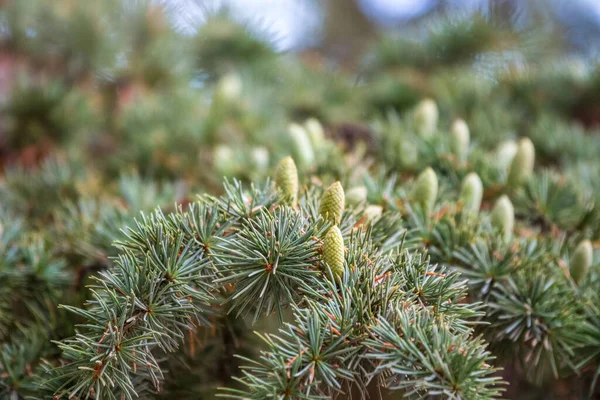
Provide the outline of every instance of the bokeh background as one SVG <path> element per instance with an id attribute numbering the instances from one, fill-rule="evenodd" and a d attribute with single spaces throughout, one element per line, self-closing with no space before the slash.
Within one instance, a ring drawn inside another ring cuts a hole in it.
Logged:
<path id="1" fill-rule="evenodd" d="M 327 40 L 332 30 L 339 30 L 342 24 L 352 36 L 366 35 L 372 29 L 396 29 L 417 24 L 430 17 L 445 13 L 460 13 L 466 15 L 478 13 L 514 24 L 521 29 L 542 24 L 547 28 L 559 30 L 574 51 L 593 56 L 597 53 L 600 18 L 600 3 L 593 0 L 575 0 L 567 2 L 558 0 L 533 0 L 529 1 L 509 0 L 351 0 L 347 1 L 289 0 L 166 0 L 177 8 L 175 20 L 193 31 L 207 10 L 216 10 L 220 8 L 228 8 L 235 19 L 249 24 L 255 30 L 269 33 L 276 49 L 284 51 L 301 49 L 321 44 Z"/>
<path id="2" fill-rule="evenodd" d="M 347 188 L 366 186 L 370 204 L 384 205 L 396 195 L 395 182 L 410 182 L 428 166 L 444 177 L 444 186 L 457 188 L 468 171 L 477 171 L 486 189 L 482 211 L 487 212 L 506 180 L 507 160 L 498 159 L 503 144 L 528 136 L 535 146 L 537 175 L 530 191 L 514 202 L 517 217 L 548 232 L 579 232 L 587 238 L 600 239 L 600 135 L 600 69 L 598 65 L 600 38 L 600 2 L 593 0 L 153 0 L 0 0 L 0 220 L 6 229 L 1 239 L 0 278 L 10 278 L 11 285 L 0 285 L 0 343 L 14 373 L 0 373 L 0 390 L 19 398 L 38 393 L 34 375 L 43 369 L 40 359 L 58 360 L 60 353 L 51 340 L 73 336 L 76 317 L 56 308 L 56 304 L 82 305 L 89 293 L 85 288 L 94 274 L 111 266 L 117 251 L 112 242 L 123 238 L 122 229 L 133 224 L 136 217 L 159 206 L 167 212 L 196 199 L 198 193 L 222 194 L 224 178 L 264 182 L 282 157 L 294 156 L 304 186 L 322 187 L 337 179 Z M 255 342 L 243 342 L 234 350 L 217 335 L 205 340 L 202 357 L 179 352 L 168 367 L 176 378 L 168 381 L 163 398 L 213 398 L 216 386 L 229 385 L 239 363 L 232 354 L 255 350 Z M 432 141 L 424 141 L 415 133 L 414 108 L 426 98 L 434 99 L 440 115 Z M 466 121 L 472 135 L 466 167 L 451 157 L 447 133 L 457 117 Z M 517 370 L 506 368 L 505 379 L 513 381 L 507 397 L 517 398 L 527 390 L 538 398 L 539 390 Z M 572 389 L 583 393 L 585 384 L 558 380 L 553 389 L 559 394 Z"/>

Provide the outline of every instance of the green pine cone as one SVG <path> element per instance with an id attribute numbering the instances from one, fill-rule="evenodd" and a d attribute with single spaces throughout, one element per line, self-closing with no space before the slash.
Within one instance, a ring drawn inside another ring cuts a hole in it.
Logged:
<path id="1" fill-rule="evenodd" d="M 217 92 L 216 94 L 217 98 L 227 102 L 235 101 L 239 98 L 242 92 L 242 87 L 243 85 L 240 76 L 236 74 L 228 74 L 220 79 L 217 85 Z"/>
<path id="2" fill-rule="evenodd" d="M 419 204 L 428 215 L 433 208 L 438 194 L 438 181 L 436 173 L 434 172 L 432 168 L 428 167 L 418 176 L 412 195 L 412 200 Z"/>
<path id="3" fill-rule="evenodd" d="M 474 172 L 469 174 L 463 179 L 460 195 L 460 200 L 462 203 L 463 211 L 470 213 L 478 213 L 480 208 L 483 196 L 483 187 L 482 182 L 478 175 Z"/>
<path id="4" fill-rule="evenodd" d="M 276 186 L 282 194 L 283 203 L 295 207 L 297 200 L 299 183 L 297 169 L 293 159 L 288 156 L 280 161 L 277 167 L 275 179 Z"/>
<path id="5" fill-rule="evenodd" d="M 381 217 L 383 211 L 383 207 L 378 205 L 369 205 L 369 206 L 365 208 L 364 213 L 367 222 L 371 222 Z"/>
<path id="6" fill-rule="evenodd" d="M 453 124 L 451 130 L 451 136 L 450 145 L 452 153 L 457 157 L 460 162 L 464 162 L 467 158 L 469 148 L 470 138 L 470 134 L 469 129 L 465 121 L 461 119 L 457 119 Z"/>
<path id="7" fill-rule="evenodd" d="M 514 225 L 514 209 L 511 201 L 506 195 L 502 195 L 496 202 L 491 214 L 491 223 L 493 227 L 501 232 L 505 241 L 509 241 L 512 237 Z"/>
<path id="8" fill-rule="evenodd" d="M 433 99 L 424 99 L 417 105 L 414 116 L 416 127 L 420 136 L 427 138 L 431 137 L 437 129 L 439 114 L 437 105 Z"/>
<path id="9" fill-rule="evenodd" d="M 215 170 L 219 175 L 224 176 L 231 176 L 235 174 L 236 168 L 236 164 L 233 150 L 229 146 L 223 145 L 219 145 L 215 147 L 213 155 L 213 165 Z"/>
<path id="10" fill-rule="evenodd" d="M 322 147 L 325 141 L 325 135 L 323 127 L 317 119 L 313 118 L 309 118 L 309 119 L 305 121 L 304 126 L 314 148 L 316 150 Z"/>
<path id="11" fill-rule="evenodd" d="M 347 205 L 358 205 L 365 201 L 366 201 L 368 193 L 367 188 L 363 186 L 358 186 L 353 188 L 352 188 L 347 192 L 345 196 Z"/>
<path id="12" fill-rule="evenodd" d="M 340 182 L 336 181 L 323 193 L 319 208 L 319 214 L 326 220 L 335 225 L 340 223 L 342 214 L 344 210 L 345 198 L 344 190 Z"/>
<path id="13" fill-rule="evenodd" d="M 341 231 L 337 226 L 334 226 L 329 229 L 324 239 L 323 248 L 323 259 L 335 276 L 342 278 L 344 270 L 344 243 Z"/>
<path id="14" fill-rule="evenodd" d="M 294 158 L 298 161 L 301 169 L 309 169 L 313 167 L 315 163 L 315 157 L 313 147 L 306 131 L 303 126 L 293 123 L 289 125 L 288 131 L 292 141 Z"/>
<path id="15" fill-rule="evenodd" d="M 570 274 L 574 281 L 578 284 L 584 279 L 588 272 L 593 262 L 593 250 L 592 245 L 590 240 L 585 240 L 579 243 L 571 257 L 570 264 Z"/>
<path id="16" fill-rule="evenodd" d="M 514 157 L 517 151 L 518 147 L 517 143 L 512 140 L 508 140 L 501 143 L 498 147 L 496 151 L 495 156 L 496 164 L 500 170 L 506 171 Z"/>
<path id="17" fill-rule="evenodd" d="M 260 146 L 259 147 L 255 147 L 251 150 L 250 155 L 251 163 L 252 167 L 259 171 L 264 171 L 268 168 L 270 155 L 268 149 L 264 147 Z"/>
<path id="18" fill-rule="evenodd" d="M 533 172 L 535 157 L 535 151 L 534 146 L 530 139 L 524 138 L 519 141 L 517 151 L 510 165 L 508 174 L 507 185 L 512 188 L 518 187 L 528 180 Z"/>

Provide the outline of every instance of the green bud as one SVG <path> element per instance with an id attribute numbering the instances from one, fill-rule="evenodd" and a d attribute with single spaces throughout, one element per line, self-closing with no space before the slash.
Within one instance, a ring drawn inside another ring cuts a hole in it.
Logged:
<path id="1" fill-rule="evenodd" d="M 424 99 L 417 105 L 414 116 L 415 120 L 415 124 L 419 134 L 425 138 L 431 137 L 437 128 L 439 114 L 437 106 L 434 100 L 430 99 Z"/>
<path id="2" fill-rule="evenodd" d="M 415 165 L 418 160 L 418 149 L 416 144 L 411 139 L 406 138 L 399 141 L 399 146 L 398 151 L 400 162 L 403 167 L 411 167 Z"/>
<path id="3" fill-rule="evenodd" d="M 252 165 L 256 170 L 261 171 L 266 170 L 269 164 L 269 151 L 264 147 L 254 147 L 251 151 L 250 155 L 251 159 Z"/>
<path id="4" fill-rule="evenodd" d="M 236 168 L 234 155 L 233 150 L 229 147 L 225 145 L 217 145 L 213 152 L 213 165 L 215 170 L 219 175 L 224 176 L 229 176 L 233 175 Z"/>
<path id="5" fill-rule="evenodd" d="M 345 196 L 343 188 L 340 182 L 336 181 L 328 188 L 326 190 L 321 198 L 319 209 L 319 214 L 325 219 L 335 225 L 339 224 L 344 210 L 345 200 Z"/>
<path id="6" fill-rule="evenodd" d="M 454 121 L 451 130 L 451 136 L 450 145 L 452 153 L 457 157 L 459 161 L 464 162 L 467 158 L 469 148 L 470 138 L 469 128 L 463 119 L 458 119 Z"/>
<path id="7" fill-rule="evenodd" d="M 347 191 L 346 196 L 345 195 L 347 205 L 357 205 L 365 201 L 366 201 L 368 193 L 367 188 L 363 186 L 358 186 L 353 188 Z"/>
<path id="8" fill-rule="evenodd" d="M 570 274 L 574 281 L 578 284 L 584 279 L 588 272 L 593 262 L 593 250 L 592 245 L 590 240 L 584 240 L 579 243 L 571 257 L 570 264 Z"/>
<path id="9" fill-rule="evenodd" d="M 297 169 L 293 159 L 290 157 L 286 157 L 279 162 L 276 171 L 275 180 L 276 186 L 282 194 L 283 203 L 294 207 L 296 206 L 299 185 Z"/>
<path id="10" fill-rule="evenodd" d="M 504 240 L 507 241 L 511 240 L 514 226 L 514 209 L 509 197 L 503 194 L 496 202 L 491 214 L 491 223 L 494 228 L 502 232 Z"/>
<path id="11" fill-rule="evenodd" d="M 237 74 L 229 74 L 224 76 L 218 81 L 217 88 L 217 98 L 227 101 L 233 101 L 239 98 L 241 94 L 242 90 L 242 82 L 240 78 Z"/>
<path id="12" fill-rule="evenodd" d="M 429 214 L 433 208 L 438 194 L 438 181 L 436 173 L 429 166 L 419 175 L 412 193 L 412 200 L 420 204 L 424 211 Z"/>
<path id="13" fill-rule="evenodd" d="M 501 170 L 506 170 L 509 166 L 515 155 L 517 151 L 518 147 L 517 143 L 512 140 L 508 140 L 501 143 L 497 148 L 495 157 L 496 163 Z"/>
<path id="14" fill-rule="evenodd" d="M 483 194 L 483 188 L 482 181 L 476 173 L 472 172 L 465 177 L 462 183 L 460 195 L 460 200 L 463 206 L 463 211 L 470 213 L 477 213 L 479 210 L 481 205 Z"/>
<path id="15" fill-rule="evenodd" d="M 364 212 L 367 222 L 370 222 L 375 220 L 381 217 L 383 211 L 383 207 L 378 205 L 369 205 L 369 206 L 365 208 Z"/>
<path id="16" fill-rule="evenodd" d="M 325 141 L 324 129 L 320 122 L 316 118 L 311 118 L 305 121 L 304 126 L 313 146 L 314 149 L 317 149 L 321 147 Z"/>
<path id="17" fill-rule="evenodd" d="M 509 187 L 515 188 L 523 184 L 531 175 L 533 171 L 535 155 L 534 146 L 530 139 L 524 138 L 519 141 L 517 151 L 510 165 L 507 182 Z"/>
<path id="18" fill-rule="evenodd" d="M 342 278 L 344 270 L 344 243 L 341 231 L 337 226 L 334 226 L 329 229 L 324 239 L 323 248 L 323 259 L 335 276 Z"/>
<path id="19" fill-rule="evenodd" d="M 314 165 L 315 161 L 314 151 L 309 138 L 304 128 L 297 124 L 293 123 L 289 125 L 288 130 L 290 136 L 292 140 L 294 157 L 298 161 L 301 168 L 310 168 Z"/>

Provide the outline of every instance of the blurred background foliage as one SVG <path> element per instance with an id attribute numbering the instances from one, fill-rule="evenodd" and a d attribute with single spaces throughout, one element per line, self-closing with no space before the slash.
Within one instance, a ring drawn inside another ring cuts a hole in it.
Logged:
<path id="1" fill-rule="evenodd" d="M 434 98 L 439 108 L 439 130 L 447 130 L 456 117 L 466 120 L 477 148 L 469 155 L 469 166 L 479 172 L 489 199 L 506 175 L 487 164 L 501 142 L 527 136 L 535 143 L 537 165 L 547 168 L 516 203 L 517 213 L 569 231 L 585 221 L 585 235 L 598 239 L 600 232 L 600 183 L 597 159 L 600 154 L 600 69 L 596 60 L 600 33 L 600 8 L 586 2 L 536 1 L 416 1 L 405 13 L 381 11 L 383 2 L 360 0 L 294 0 L 293 17 L 278 13 L 287 2 L 252 7 L 245 2 L 106 0 L 96 2 L 75 0 L 0 0 L 0 141 L 2 248 L 6 265 L 0 265 L 0 278 L 16 283 L 0 287 L 0 340 L 4 355 L 24 362 L 9 375 L 0 375 L 2 385 L 24 397 L 30 391 L 30 365 L 56 354 L 57 348 L 46 339 L 70 337 L 73 316 L 56 310 L 55 304 L 81 304 L 86 293 L 80 290 L 92 274 L 111 265 L 112 243 L 139 212 L 159 206 L 172 211 L 175 202 L 185 204 L 201 192 L 220 193 L 222 176 L 248 181 L 264 179 L 283 156 L 294 155 L 305 184 L 312 173 L 316 184 L 340 178 L 346 187 L 366 184 L 370 201 L 383 204 L 389 196 L 388 177 L 407 182 L 428 165 L 444 173 L 449 182 L 460 182 L 468 168 L 457 168 L 443 139 L 437 144 L 417 139 L 412 121 L 415 106 L 425 98 Z M 229 374 L 206 374 L 212 364 L 182 351 L 180 361 L 194 365 L 169 385 L 181 398 L 211 391 Z M 216 357 L 228 357 L 232 338 L 215 335 L 205 351 Z M 14 291 L 33 299 L 38 290 L 46 294 L 30 304 L 14 304 Z M 231 333 L 247 332 L 243 321 L 225 321 Z M 296 22 L 270 25 L 267 12 Z M 546 187 L 559 187 L 559 197 L 544 197 Z M 565 216 L 555 210 L 577 206 L 579 211 Z M 28 326 L 48 326 L 48 331 L 32 333 Z M 189 378 L 198 376 L 211 377 L 204 383 Z M 238 346 L 255 346 L 247 337 Z M 199 387 L 186 393 L 191 380 Z M 14 264 L 22 279 L 14 279 Z"/>

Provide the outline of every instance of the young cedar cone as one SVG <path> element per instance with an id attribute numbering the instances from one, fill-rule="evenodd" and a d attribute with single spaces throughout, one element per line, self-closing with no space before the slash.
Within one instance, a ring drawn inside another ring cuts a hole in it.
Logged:
<path id="1" fill-rule="evenodd" d="M 412 167 L 416 164 L 418 160 L 419 154 L 417 146 L 414 141 L 407 138 L 401 138 L 398 144 L 398 157 L 400 162 L 402 166 L 407 168 Z"/>
<path id="2" fill-rule="evenodd" d="M 305 121 L 304 126 L 314 148 L 316 150 L 322 146 L 325 141 L 325 136 L 323 127 L 317 119 L 313 118 L 309 118 L 309 119 Z"/>
<path id="3" fill-rule="evenodd" d="M 495 158 L 498 168 L 504 171 L 508 168 L 516 153 L 518 148 L 518 146 L 516 142 L 512 140 L 508 140 L 501 143 L 498 147 L 496 151 Z"/>
<path id="4" fill-rule="evenodd" d="M 511 239 L 514 226 L 514 208 L 509 198 L 505 195 L 502 195 L 496 202 L 491 214 L 491 223 L 493 227 L 501 232 L 505 241 L 509 241 Z"/>
<path id="5" fill-rule="evenodd" d="M 315 165 L 315 158 L 313 148 L 310 140 L 304 127 L 294 123 L 289 125 L 288 130 L 290 136 L 292 140 L 294 157 L 298 162 L 301 169 L 308 169 Z"/>
<path id="6" fill-rule="evenodd" d="M 362 186 L 359 186 L 352 188 L 347 192 L 345 196 L 347 205 L 356 205 L 360 204 L 365 201 L 366 201 L 368 192 L 366 187 Z"/>
<path id="7" fill-rule="evenodd" d="M 276 186 L 282 194 L 283 203 L 295 207 L 297 201 L 298 189 L 299 186 L 297 169 L 293 159 L 288 156 L 280 161 L 276 170 L 275 180 Z"/>
<path id="8" fill-rule="evenodd" d="M 263 171 L 267 169 L 269 164 L 269 160 L 270 156 L 267 148 L 260 146 L 259 147 L 255 147 L 250 151 L 251 165 L 258 171 Z"/>
<path id="9" fill-rule="evenodd" d="M 369 206 L 365 208 L 364 213 L 367 222 L 370 222 L 375 220 L 380 217 L 381 217 L 383 211 L 383 207 L 378 205 L 369 205 Z"/>
<path id="10" fill-rule="evenodd" d="M 329 229 L 324 239 L 323 248 L 323 259 L 329 267 L 334 275 L 341 278 L 344 270 L 344 243 L 341 231 L 337 226 L 334 226 Z"/>
<path id="11" fill-rule="evenodd" d="M 579 243 L 571 257 L 570 264 L 570 273 L 575 283 L 579 284 L 580 281 L 584 279 L 588 272 L 593 262 L 593 250 L 592 245 L 590 240 L 584 240 Z"/>
<path id="12" fill-rule="evenodd" d="M 222 77 L 219 81 L 217 85 L 217 98 L 224 101 L 231 102 L 237 100 L 240 96 L 242 92 L 242 82 L 238 74 L 229 74 Z"/>
<path id="13" fill-rule="evenodd" d="M 235 174 L 236 167 L 235 163 L 235 159 L 233 151 L 229 146 L 223 145 L 217 145 L 214 150 L 213 155 L 213 166 L 215 170 L 219 175 L 224 176 L 231 176 Z"/>
<path id="14" fill-rule="evenodd" d="M 345 196 L 343 188 L 340 182 L 336 181 L 330 186 L 326 190 L 322 195 L 319 207 L 319 214 L 326 220 L 335 225 L 340 223 L 342 214 L 344 210 L 345 200 Z"/>
<path id="15" fill-rule="evenodd" d="M 467 160 L 467 158 L 470 140 L 470 136 L 469 129 L 465 121 L 461 119 L 456 119 L 452 125 L 451 130 L 451 136 L 450 145 L 452 153 L 456 156 L 461 163 Z"/>
<path id="16" fill-rule="evenodd" d="M 419 175 L 412 193 L 412 200 L 419 204 L 428 215 L 433 208 L 437 197 L 438 189 L 438 181 L 436 173 L 429 166 Z"/>
<path id="17" fill-rule="evenodd" d="M 431 137 L 435 131 L 437 127 L 439 114 L 437 106 L 434 100 L 430 99 L 424 99 L 417 105 L 414 116 L 415 124 L 419 135 L 425 138 Z"/>
<path id="18" fill-rule="evenodd" d="M 508 186 L 512 188 L 518 187 L 526 181 L 531 175 L 533 171 L 535 156 L 534 146 L 530 139 L 524 138 L 519 141 L 517 151 L 510 165 L 507 182 Z"/>
<path id="19" fill-rule="evenodd" d="M 465 177 L 462 183 L 460 195 L 460 200 L 462 203 L 463 211 L 476 214 L 479 210 L 481 205 L 483 194 L 483 188 L 482 181 L 476 173 L 472 172 Z"/>

